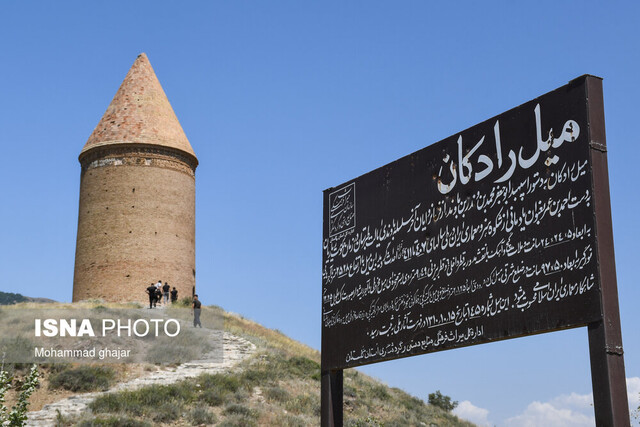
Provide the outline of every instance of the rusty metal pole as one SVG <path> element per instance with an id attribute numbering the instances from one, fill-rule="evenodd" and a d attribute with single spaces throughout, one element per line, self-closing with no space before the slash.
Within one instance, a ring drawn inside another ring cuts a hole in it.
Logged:
<path id="1" fill-rule="evenodd" d="M 323 370 L 321 377 L 321 427 L 343 427 L 343 370 Z"/>
<path id="2" fill-rule="evenodd" d="M 619 311 L 614 251 L 606 147 L 602 82 L 601 78 L 586 76 L 586 84 L 588 107 L 590 147 L 593 170 L 593 192 L 596 217 L 597 249 L 601 289 L 601 300 L 602 320 L 588 325 L 589 345 L 596 425 L 610 427 L 629 426 L 630 422 Z"/>

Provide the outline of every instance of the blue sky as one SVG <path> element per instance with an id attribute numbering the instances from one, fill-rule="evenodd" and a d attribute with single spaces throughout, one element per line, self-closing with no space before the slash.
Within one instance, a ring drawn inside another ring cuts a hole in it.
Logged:
<path id="1" fill-rule="evenodd" d="M 562 85 L 585 73 L 603 76 L 614 233 L 626 368 L 636 404 L 640 390 L 639 289 L 636 278 L 639 194 L 635 184 L 640 152 L 637 133 L 640 55 L 640 5 L 622 1 L 614 7 L 598 2 L 457 2 L 452 6 L 421 1 L 275 2 L 239 1 L 195 2 L 112 2 L 4 2 L 0 4 L 0 138 L 3 153 L 0 256 L 1 290 L 70 301 L 71 297 L 80 170 L 77 156 L 139 52 L 146 52 L 201 163 L 197 170 L 197 288 L 202 299 L 281 331 L 314 347 L 320 347 L 322 191 L 417 150 Z M 463 403 L 460 414 L 491 425 L 541 425 L 592 425 L 590 369 L 585 328 L 443 352 L 369 366 L 362 370 L 423 398 L 438 389 Z"/>

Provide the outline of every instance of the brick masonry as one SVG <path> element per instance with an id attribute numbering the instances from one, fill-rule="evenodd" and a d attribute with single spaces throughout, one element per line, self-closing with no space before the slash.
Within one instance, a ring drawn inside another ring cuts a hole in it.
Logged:
<path id="1" fill-rule="evenodd" d="M 195 154 L 165 94 L 145 53 L 138 56 L 100 121 L 93 131 L 81 152 L 81 157 L 88 151 L 97 147 L 114 144 L 148 144 L 174 148 L 189 154 L 195 159 Z"/>

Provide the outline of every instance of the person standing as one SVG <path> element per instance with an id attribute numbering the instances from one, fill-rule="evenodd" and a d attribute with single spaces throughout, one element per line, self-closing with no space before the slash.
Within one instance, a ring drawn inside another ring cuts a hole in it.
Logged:
<path id="1" fill-rule="evenodd" d="M 178 292 L 175 286 L 174 286 L 171 292 L 171 302 L 172 304 L 176 302 L 178 297 Z"/>
<path id="2" fill-rule="evenodd" d="M 146 288 L 146 292 L 148 293 L 149 299 L 149 308 L 151 309 L 155 305 L 156 297 L 156 288 L 155 286 L 152 282 L 150 286 Z"/>
<path id="3" fill-rule="evenodd" d="M 164 298 L 164 303 L 165 305 L 168 304 L 169 300 L 170 287 L 166 281 L 163 287 L 162 286 Z"/>
<path id="4" fill-rule="evenodd" d="M 194 327 L 198 326 L 202 327 L 200 319 L 201 309 L 201 301 L 199 301 L 197 293 L 195 296 L 194 294 L 193 305 L 194 323 Z"/>
<path id="5" fill-rule="evenodd" d="M 154 306 L 159 303 L 161 303 L 162 297 L 162 292 L 161 288 L 156 285 L 156 290 L 155 292 L 156 300 L 154 304 Z"/>

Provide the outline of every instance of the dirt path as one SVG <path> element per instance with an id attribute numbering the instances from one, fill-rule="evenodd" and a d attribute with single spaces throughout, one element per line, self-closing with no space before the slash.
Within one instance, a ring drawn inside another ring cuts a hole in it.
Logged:
<path id="1" fill-rule="evenodd" d="M 200 360 L 196 360 L 171 368 L 167 368 L 151 372 L 147 375 L 117 385 L 107 391 L 81 394 L 72 396 L 51 404 L 45 405 L 42 410 L 28 413 L 27 426 L 51 426 L 55 424 L 59 412 L 63 417 L 71 417 L 80 415 L 88 411 L 88 405 L 97 397 L 107 393 L 125 390 L 133 390 L 148 385 L 171 384 L 186 378 L 195 377 L 204 373 L 212 374 L 227 371 L 254 352 L 256 348 L 254 344 L 240 337 L 221 331 L 211 331 L 211 339 L 218 342 L 222 338 L 223 348 L 223 356 L 221 361 L 219 350 L 206 355 Z"/>

